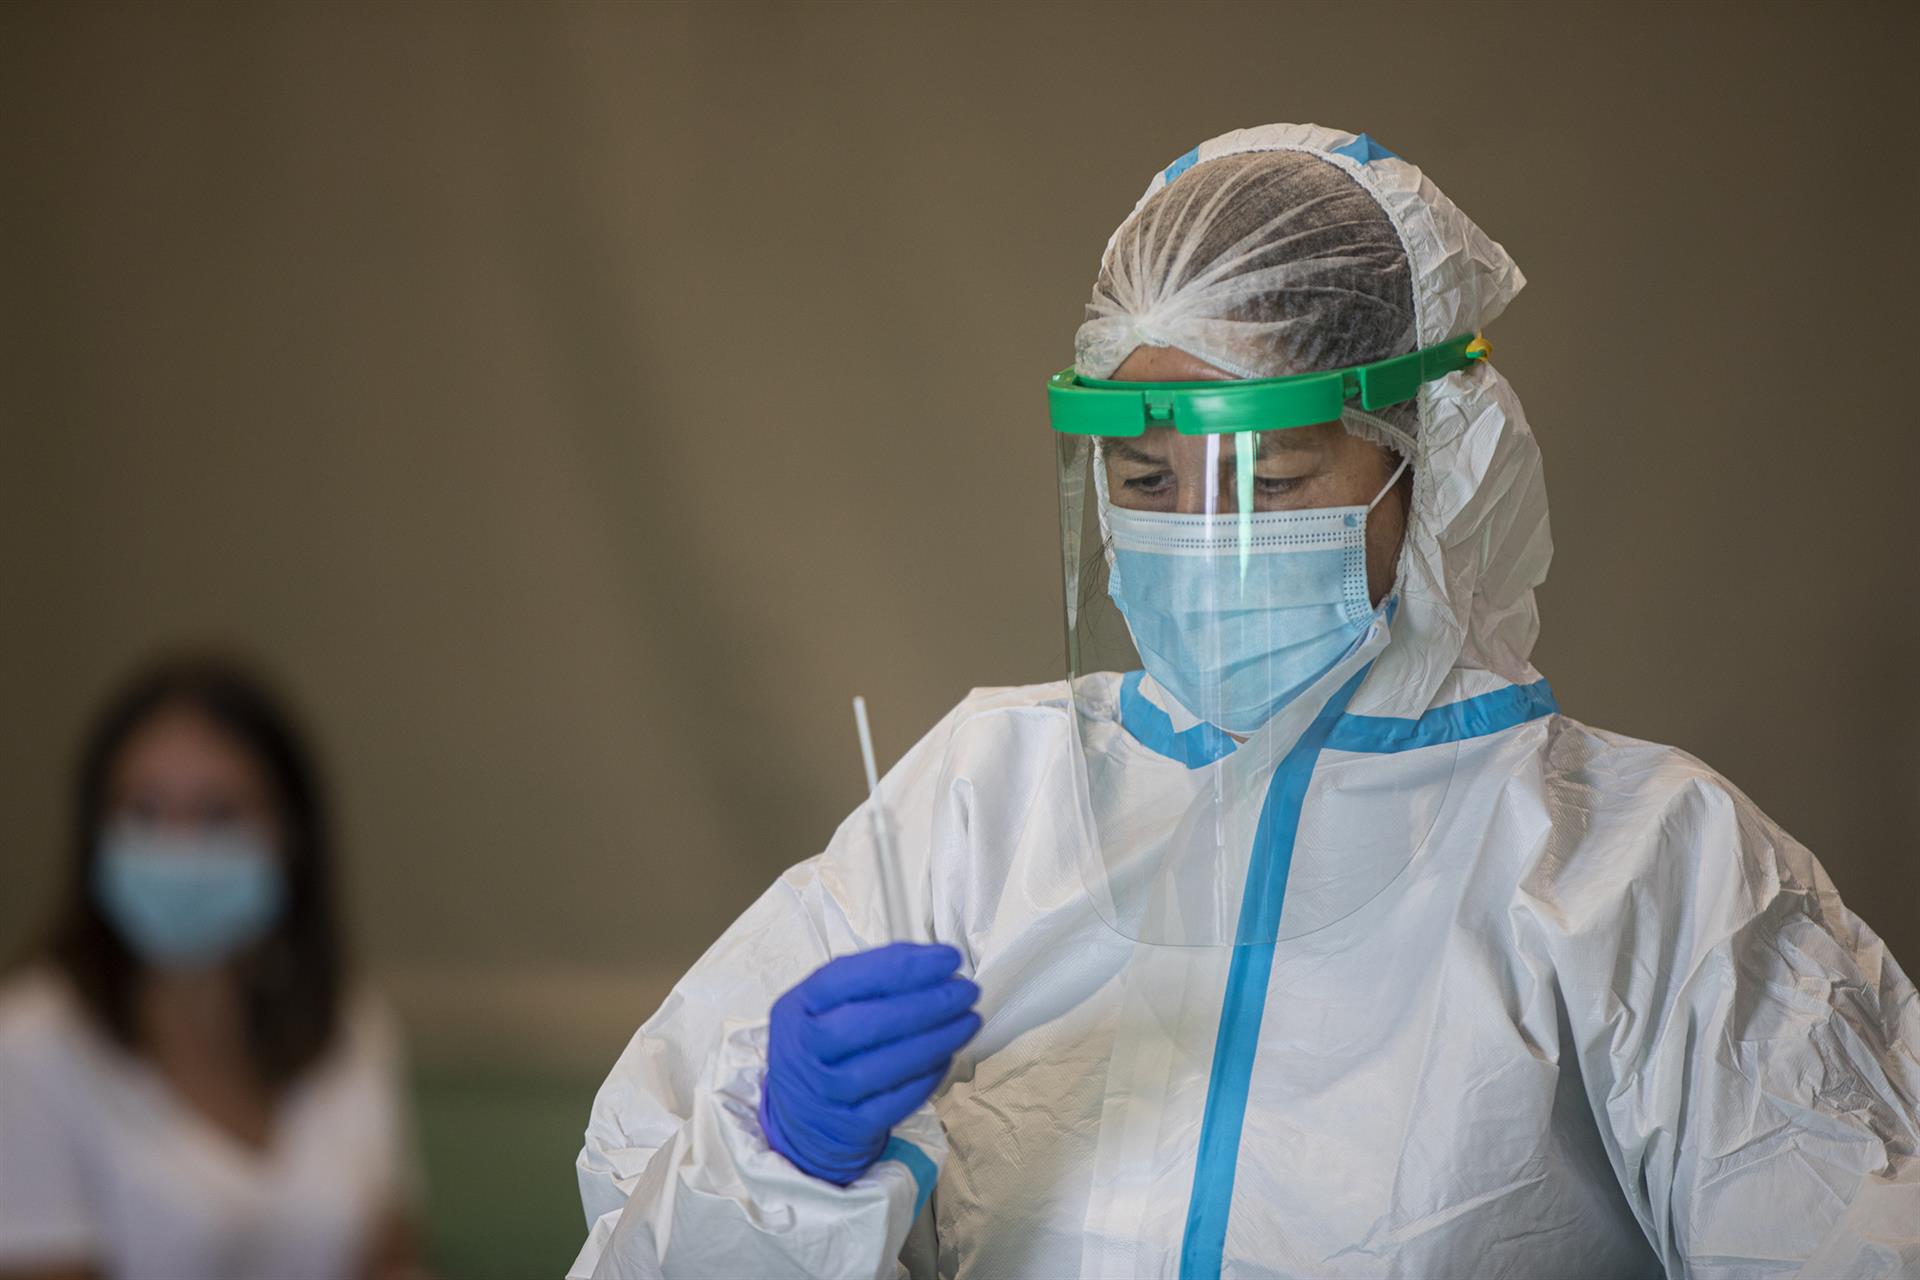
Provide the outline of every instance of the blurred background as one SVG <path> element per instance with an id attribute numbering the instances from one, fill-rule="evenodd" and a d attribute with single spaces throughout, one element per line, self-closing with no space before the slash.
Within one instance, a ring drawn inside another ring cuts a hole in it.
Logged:
<path id="1" fill-rule="evenodd" d="M 456 1276 L 559 1274 L 584 1236 L 570 1166 L 596 1083 L 675 978 L 780 869 L 815 852 L 864 791 L 847 699 L 864 692 L 888 762 L 972 686 L 1053 680 L 1063 673 L 1053 466 L 1041 381 L 1065 364 L 1104 240 L 1156 170 L 1213 133 L 1280 119 L 1362 130 L 1416 162 L 1518 259 L 1532 283 L 1489 335 L 1543 442 L 1558 545 L 1536 658 L 1569 715 L 1626 734 L 1676 743 L 1721 769 L 1809 847 L 1910 971 L 1920 964 L 1920 677 L 1915 677 L 1914 424 L 1897 370 L 1913 366 L 1912 13 L 1892 6 L 1378 5 L 13 5 L 0 8 L 5 187 L 0 195 L 0 843 L 0 955 L 18 950 L 50 908 L 79 729 L 111 683 L 160 646 L 208 639 L 261 656 L 315 725 L 343 818 L 347 909 L 357 966 L 399 1005 L 409 1038 L 429 1188 L 429 1254 Z"/>

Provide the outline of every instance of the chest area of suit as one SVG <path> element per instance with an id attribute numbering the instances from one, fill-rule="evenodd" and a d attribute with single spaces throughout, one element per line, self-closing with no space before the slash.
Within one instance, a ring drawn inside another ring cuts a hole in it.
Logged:
<path id="1" fill-rule="evenodd" d="M 988 1029 L 940 1104 L 953 1149 L 942 1183 L 942 1247 L 960 1250 L 984 1273 L 1176 1274 L 1203 1160 L 1228 1161 L 1233 1241 L 1258 1240 L 1267 1274 L 1373 1274 L 1411 1259 L 1469 1268 L 1518 1216 L 1607 1199 L 1582 1098 L 1569 1094 L 1561 1074 L 1556 1011 L 1547 997 L 1526 995 L 1513 945 L 1473 915 L 1459 883 L 1427 883 L 1423 867 L 1330 929 L 1276 948 L 1162 948 L 1119 940 L 1093 912 L 1036 922 L 1022 944 L 984 953 L 978 975 L 988 996 Z M 1606 1246 L 1621 1224 L 1604 1210 L 1562 1220 L 1535 1254 L 1555 1258 Z M 1223 1057 L 1240 1057 L 1238 1079 Z"/>

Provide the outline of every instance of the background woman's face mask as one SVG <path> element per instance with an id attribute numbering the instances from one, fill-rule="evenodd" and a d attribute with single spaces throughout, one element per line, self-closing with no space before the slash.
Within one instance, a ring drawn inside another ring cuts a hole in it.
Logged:
<path id="1" fill-rule="evenodd" d="M 195 967 L 219 962 L 265 936 L 277 922 L 287 900 L 283 861 L 261 836 L 244 827 L 188 831 L 164 830 L 146 823 L 123 821 L 111 825 L 103 836 L 94 868 L 93 889 L 99 906 L 127 945 L 146 962 L 157 967 Z"/>

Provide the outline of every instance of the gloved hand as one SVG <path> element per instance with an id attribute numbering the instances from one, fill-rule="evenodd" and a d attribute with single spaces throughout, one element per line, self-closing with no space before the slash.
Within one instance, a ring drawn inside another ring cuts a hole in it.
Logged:
<path id="1" fill-rule="evenodd" d="M 893 1127 L 928 1099 L 947 1073 L 952 1055 L 978 1031 L 983 1020 L 970 1009 L 980 994 L 976 983 L 954 975 L 962 957 L 953 947 L 902 942 L 834 959 L 777 999 L 771 1011 L 767 1074 L 759 1109 L 760 1124 L 769 1145 L 806 1173 L 840 1185 L 851 1183 L 878 1159 Z"/>

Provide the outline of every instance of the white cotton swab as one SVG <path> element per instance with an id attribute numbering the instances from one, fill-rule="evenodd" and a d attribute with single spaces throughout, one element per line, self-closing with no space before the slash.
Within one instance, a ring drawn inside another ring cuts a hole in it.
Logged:
<path id="1" fill-rule="evenodd" d="M 861 753 L 869 792 L 869 806 L 874 829 L 875 855 L 886 928 L 889 938 L 903 938 L 907 912 L 899 888 L 899 876 L 888 818 L 879 794 L 878 777 L 872 740 L 864 697 L 857 695 L 852 699 Z"/>

